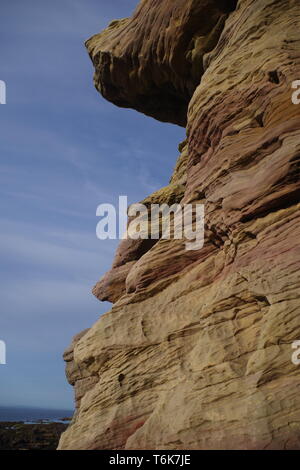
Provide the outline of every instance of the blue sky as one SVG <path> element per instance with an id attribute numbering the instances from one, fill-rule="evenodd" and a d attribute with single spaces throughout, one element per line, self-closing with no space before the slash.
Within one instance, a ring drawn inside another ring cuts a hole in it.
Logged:
<path id="1" fill-rule="evenodd" d="M 137 0 L 22 0 L 4 1 L 1 6 L 0 77 L 7 84 L 7 105 L 0 105 L 0 225 L 0 339 L 7 342 L 7 366 L 0 365 L 0 405 L 18 405 L 54 408 L 71 408 L 73 404 L 73 393 L 64 376 L 63 350 L 68 346 L 73 335 L 90 326 L 111 306 L 106 303 L 102 304 L 91 295 L 91 287 L 109 269 L 118 241 L 98 241 L 95 232 L 97 222 L 96 209 L 100 203 L 117 203 L 119 195 L 128 195 L 129 204 L 138 201 L 152 192 L 167 184 L 178 154 L 177 146 L 184 138 L 184 129 L 159 122 L 130 110 L 119 109 L 104 100 L 95 90 L 92 81 L 93 67 L 83 45 L 84 40 L 103 29 L 113 19 L 129 16 L 135 7 Z"/>

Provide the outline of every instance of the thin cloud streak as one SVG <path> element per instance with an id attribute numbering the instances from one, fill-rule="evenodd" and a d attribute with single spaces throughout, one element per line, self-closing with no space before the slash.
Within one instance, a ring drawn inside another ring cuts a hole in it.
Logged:
<path id="1" fill-rule="evenodd" d="M 84 45 L 84 40 L 103 29 L 111 20 L 130 15 L 139 0 L 47 0 L 40 2 L 33 0 L 15 0 L 4 4 L 1 9 L 0 79 L 7 82 L 7 104 L 0 107 L 0 214 L 0 254 L 1 258 L 0 283 L 0 338 L 8 342 L 8 365 L 0 368 L 0 404 L 72 407 L 72 392 L 65 379 L 62 354 L 74 334 L 92 325 L 102 314 L 110 309 L 110 304 L 100 302 L 91 295 L 92 285 L 110 268 L 118 241 L 98 241 L 95 232 L 97 223 L 96 208 L 100 203 L 111 203 L 117 206 L 119 195 L 127 195 L 129 204 L 141 200 L 151 192 L 167 184 L 178 155 L 177 144 L 184 139 L 184 130 L 175 126 L 159 123 L 132 110 L 120 109 L 105 101 L 95 90 L 92 79 L 94 71 Z"/>

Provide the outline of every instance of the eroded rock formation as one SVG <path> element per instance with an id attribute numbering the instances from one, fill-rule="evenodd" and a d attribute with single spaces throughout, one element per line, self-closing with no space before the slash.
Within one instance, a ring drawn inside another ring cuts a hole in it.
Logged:
<path id="1" fill-rule="evenodd" d="M 105 97 L 119 106 L 130 106 L 160 120 L 187 126 L 187 140 L 180 147 L 181 154 L 169 185 L 148 198 L 144 203 L 159 202 L 204 203 L 205 207 L 206 236 L 203 250 L 186 252 L 184 240 L 122 241 L 111 270 L 93 289 L 98 299 L 114 301 L 113 309 L 101 317 L 93 327 L 76 338 L 66 354 L 69 380 L 76 388 L 77 410 L 72 424 L 60 440 L 61 449 L 300 449 L 300 367 L 292 362 L 292 343 L 300 338 L 300 213 L 300 107 L 291 103 L 292 82 L 300 78 L 300 5 L 298 0 L 244 0 L 228 2 L 216 0 L 143 0 L 132 18 L 113 22 L 108 29 L 88 41 L 87 46 L 96 70 L 94 83 Z"/>
<path id="2" fill-rule="evenodd" d="M 189 0 L 184 2 L 180 0 L 167 1 L 157 0 L 143 0 L 131 18 L 113 21 L 106 30 L 87 41 L 87 47 L 96 70 L 95 77 L 95 85 L 105 98 L 119 106 L 133 108 L 160 120 L 185 125 L 188 104 L 203 73 L 203 55 L 214 48 L 217 43 L 228 13 L 234 9 L 237 0 Z"/>

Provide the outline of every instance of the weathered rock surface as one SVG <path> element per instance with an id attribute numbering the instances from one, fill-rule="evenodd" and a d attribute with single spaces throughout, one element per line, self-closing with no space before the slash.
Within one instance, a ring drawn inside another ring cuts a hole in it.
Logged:
<path id="1" fill-rule="evenodd" d="M 132 18 L 117 22 L 87 43 L 96 71 L 96 85 L 106 98 L 121 106 L 130 106 L 158 119 L 183 124 L 187 120 L 187 141 L 180 146 L 181 154 L 169 186 L 160 192 L 159 201 L 169 202 L 173 190 L 177 203 L 197 202 L 205 204 L 206 235 L 203 250 L 186 252 L 184 241 L 159 239 L 150 247 L 135 242 L 121 243 L 112 270 L 94 293 L 100 297 L 116 301 L 111 311 L 102 316 L 95 325 L 76 340 L 67 354 L 69 380 L 78 392 L 76 416 L 60 442 L 60 449 L 300 449 L 300 367 L 292 362 L 292 343 L 300 338 L 300 172 L 300 107 L 291 103 L 292 82 L 300 78 L 300 5 L 298 0 L 240 0 L 237 5 L 215 0 L 155 1 L 143 0 Z M 159 200 L 156 193 L 148 200 Z"/>
<path id="2" fill-rule="evenodd" d="M 157 0 L 143 0 L 131 18 L 113 21 L 108 29 L 86 41 L 87 47 L 95 66 L 95 85 L 105 98 L 122 107 L 130 107 L 163 121 L 172 122 L 185 126 L 186 122 L 186 109 L 203 72 L 203 55 L 214 48 L 218 40 L 228 13 L 234 9 L 237 0 L 186 0 L 183 5 L 182 0 L 165 1 Z"/>

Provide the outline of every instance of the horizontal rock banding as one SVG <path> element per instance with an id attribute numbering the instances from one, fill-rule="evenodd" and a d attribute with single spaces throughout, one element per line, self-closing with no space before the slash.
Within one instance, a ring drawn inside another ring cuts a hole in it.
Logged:
<path id="1" fill-rule="evenodd" d="M 112 269 L 100 286 L 100 296 L 115 294 L 114 307 L 74 344 L 68 357 L 71 383 L 93 377 L 94 383 L 89 382 L 83 395 L 80 387 L 80 401 L 73 424 L 61 438 L 60 449 L 300 449 L 300 368 L 291 361 L 293 341 L 300 339 L 299 301 L 300 293 L 300 200 L 299 195 L 300 109 L 291 102 L 291 82 L 300 78 L 300 6 L 298 0 L 240 0 L 231 15 L 221 9 L 223 2 L 198 1 L 180 2 L 162 0 L 158 3 L 143 1 L 132 18 L 116 24 L 87 44 L 96 67 L 96 84 L 107 98 L 127 105 L 160 119 L 182 124 L 188 103 L 187 141 L 181 146 L 181 153 L 169 189 L 160 193 L 160 200 L 168 200 L 175 187 L 184 186 L 178 199 L 181 203 L 202 202 L 206 209 L 206 233 L 204 249 L 193 254 L 186 252 L 178 240 L 160 240 L 152 246 L 140 248 L 121 244 Z M 210 33 L 217 24 L 222 27 L 208 54 L 196 53 L 182 47 L 182 37 L 188 38 L 201 48 L 204 20 Z M 172 82 L 172 92 L 179 95 L 174 102 L 179 118 L 174 120 L 174 109 L 168 105 L 169 95 L 157 108 L 156 93 L 163 81 Z M 145 71 L 150 76 L 143 89 L 151 103 L 151 86 L 155 105 L 150 111 L 132 90 L 141 90 Z M 144 56 L 127 61 L 137 43 Z M 190 27 L 196 17 L 196 11 L 201 17 L 198 33 Z M 185 52 L 178 61 L 170 59 L 177 47 Z M 155 19 L 152 37 L 149 31 L 149 22 Z M 125 97 L 122 79 L 126 81 L 128 93 Z M 151 14 L 150 3 L 158 8 Z M 112 84 L 113 95 L 106 90 Z M 121 268 L 122 277 L 115 270 Z"/>
<path id="2" fill-rule="evenodd" d="M 189 0 L 183 4 L 181 0 L 166 1 L 156 0 L 145 0 L 139 5 L 131 18 L 112 22 L 109 28 L 88 40 L 86 44 L 95 66 L 95 85 L 105 98 L 119 106 L 133 108 L 157 119 L 185 126 L 188 104 L 203 72 L 202 58 L 205 53 L 213 49 L 217 42 L 228 13 L 234 9 L 236 0 L 211 0 L 207 1 Z"/>

